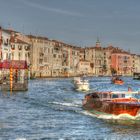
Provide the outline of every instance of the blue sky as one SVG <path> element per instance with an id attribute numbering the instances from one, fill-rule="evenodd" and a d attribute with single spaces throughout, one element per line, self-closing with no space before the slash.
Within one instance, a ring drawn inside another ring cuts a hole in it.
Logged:
<path id="1" fill-rule="evenodd" d="M 122 48 L 126 50 L 130 50 L 133 54 L 134 53 L 140 54 L 140 0 L 0 0 L 0 26 L 7 28 L 11 27 L 18 31 L 22 32 L 26 34 L 32 34 L 45 36 L 51 39 L 55 39 L 60 40 L 66 43 L 84 47 L 85 46 L 94 46 L 98 36 L 100 40 L 103 47 L 105 47 L 110 44 L 114 45 L 113 46 Z"/>

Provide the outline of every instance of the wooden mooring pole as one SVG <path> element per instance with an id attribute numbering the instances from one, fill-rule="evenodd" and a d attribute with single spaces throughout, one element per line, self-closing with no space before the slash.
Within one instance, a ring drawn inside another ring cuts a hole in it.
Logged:
<path id="1" fill-rule="evenodd" d="M 14 69 L 10 68 L 10 89 L 11 93 L 13 89 L 13 70 Z"/>

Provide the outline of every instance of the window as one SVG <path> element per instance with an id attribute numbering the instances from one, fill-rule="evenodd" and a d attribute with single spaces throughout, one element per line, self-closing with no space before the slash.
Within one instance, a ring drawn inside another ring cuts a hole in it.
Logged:
<path id="1" fill-rule="evenodd" d="M 15 45 L 11 45 L 11 49 L 14 50 L 15 49 Z"/>
<path id="2" fill-rule="evenodd" d="M 54 54 L 53 57 L 56 58 L 56 54 Z"/>
<path id="3" fill-rule="evenodd" d="M 107 98 L 107 94 L 103 94 L 103 98 Z"/>
<path id="4" fill-rule="evenodd" d="M 18 45 L 18 49 L 21 50 L 22 48 L 22 46 L 20 45 Z"/>
<path id="5" fill-rule="evenodd" d="M 28 58 L 30 58 L 30 53 L 28 51 Z"/>
<path id="6" fill-rule="evenodd" d="M 112 98 L 118 98 L 118 95 L 117 94 L 113 94 Z"/>
<path id="7" fill-rule="evenodd" d="M 8 53 L 6 53 L 6 59 L 8 59 Z"/>
<path id="8" fill-rule="evenodd" d="M 124 98 L 125 96 L 125 94 L 121 94 L 123 95 L 120 97 Z"/>
<path id="9" fill-rule="evenodd" d="M 25 52 L 25 59 L 27 62 L 27 56 L 28 56 Z"/>
<path id="10" fill-rule="evenodd" d="M 12 60 L 14 60 L 14 53 L 12 53 Z"/>
<path id="11" fill-rule="evenodd" d="M 7 46 L 9 43 L 9 39 L 7 39 Z"/>
<path id="12" fill-rule="evenodd" d="M 21 57 L 20 51 L 18 54 L 18 55 L 20 61 L 20 55 Z"/>
<path id="13" fill-rule="evenodd" d="M 95 93 L 91 95 L 93 96 L 91 97 L 95 98 L 99 98 L 99 96 Z"/>

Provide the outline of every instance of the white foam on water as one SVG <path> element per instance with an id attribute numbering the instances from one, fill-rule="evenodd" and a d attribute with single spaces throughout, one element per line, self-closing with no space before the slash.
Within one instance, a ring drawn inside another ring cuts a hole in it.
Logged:
<path id="1" fill-rule="evenodd" d="M 53 104 L 66 106 L 71 107 L 79 107 L 79 104 L 72 103 L 64 102 L 50 102 Z"/>
<path id="2" fill-rule="evenodd" d="M 138 114 L 135 118 L 136 120 L 140 120 L 140 114 Z"/>
<path id="3" fill-rule="evenodd" d="M 97 117 L 99 115 L 91 113 L 87 111 L 82 111 L 81 113 L 85 115 L 93 117 Z"/>
<path id="4" fill-rule="evenodd" d="M 16 138 L 16 140 L 26 140 L 26 138 Z"/>
<path id="5" fill-rule="evenodd" d="M 82 107 L 82 100 L 74 100 L 73 103 L 74 104 L 79 106 Z"/>
<path id="6" fill-rule="evenodd" d="M 112 82 L 108 81 L 109 82 L 105 81 L 97 81 L 96 84 L 100 84 L 98 83 L 102 84 L 106 83 L 104 84 L 110 84 Z"/>
<path id="7" fill-rule="evenodd" d="M 86 90 L 78 89 L 75 90 L 81 92 L 86 93 L 90 91 L 90 89 Z"/>

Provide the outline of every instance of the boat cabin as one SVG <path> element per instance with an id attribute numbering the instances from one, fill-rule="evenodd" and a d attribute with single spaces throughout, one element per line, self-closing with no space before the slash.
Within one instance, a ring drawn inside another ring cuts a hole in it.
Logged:
<path id="1" fill-rule="evenodd" d="M 140 99 L 140 92 L 96 92 L 91 94 L 92 98 L 97 99 L 101 98 L 99 99 L 103 100 L 109 100 L 119 98 L 133 98 Z"/>

